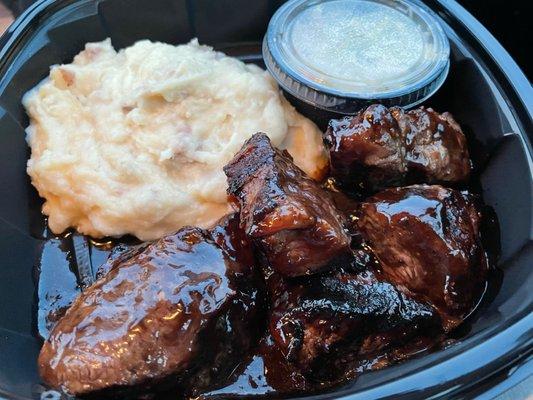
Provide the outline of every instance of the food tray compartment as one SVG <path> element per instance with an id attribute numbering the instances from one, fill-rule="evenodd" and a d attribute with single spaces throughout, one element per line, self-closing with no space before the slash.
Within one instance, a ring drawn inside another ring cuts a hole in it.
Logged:
<path id="1" fill-rule="evenodd" d="M 154 0 L 149 2 L 141 0 L 60 0 L 39 2 L 25 13 L 0 42 L 0 162 L 3 193 L 0 207 L 0 396 L 37 399 L 43 391 L 37 372 L 36 359 L 41 344 L 37 334 L 37 274 L 45 236 L 45 221 L 40 212 L 41 201 L 25 173 L 25 165 L 29 152 L 24 141 L 24 129 L 28 121 L 20 102 L 22 95 L 47 75 L 50 65 L 70 61 L 83 47 L 85 42 L 101 40 L 109 36 L 116 48 L 128 46 L 140 39 L 160 40 L 175 44 L 184 42 L 194 37 L 245 60 L 261 64 L 260 43 L 270 16 L 283 1 Z M 484 48 L 498 49 L 492 36 L 475 37 L 464 27 L 465 20 L 486 36 L 485 32 L 468 14 L 456 15 L 461 9 L 453 2 L 430 1 L 429 5 L 439 13 L 452 46 L 452 62 L 449 76 L 443 87 L 425 103 L 440 111 L 451 111 L 465 131 L 477 165 L 485 201 L 495 209 L 500 221 L 502 254 L 500 267 L 504 272 L 502 287 L 491 302 L 484 303 L 472 322 L 458 333 L 458 342 L 445 350 L 415 358 L 384 370 L 365 374 L 356 381 L 337 389 L 334 396 L 346 395 L 357 398 L 404 394 L 408 398 L 470 390 L 471 386 L 527 357 L 531 342 L 533 298 L 531 293 L 533 254 L 533 189 L 530 135 L 533 131 L 530 114 L 524 104 L 532 104 L 531 92 L 518 92 L 506 77 L 505 68 L 515 71 L 508 64 L 495 62 Z M 56 252 L 58 268 L 75 265 L 73 235 L 62 239 L 65 250 Z M 90 255 L 97 264 L 103 257 L 94 250 Z M 70 272 L 79 280 L 80 272 L 74 270 Z"/>

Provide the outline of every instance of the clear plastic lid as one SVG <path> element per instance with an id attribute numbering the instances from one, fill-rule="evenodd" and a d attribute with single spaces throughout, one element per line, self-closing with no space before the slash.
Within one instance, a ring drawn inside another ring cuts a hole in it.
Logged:
<path id="1" fill-rule="evenodd" d="M 388 105 L 412 106 L 421 102 L 435 92 L 445 79 L 449 68 L 449 45 L 446 35 L 431 10 L 416 0 L 291 0 L 284 4 L 271 19 L 263 45 L 263 53 L 266 66 L 283 88 L 295 97 L 322 109 L 351 114 L 370 102 L 379 102 Z"/>

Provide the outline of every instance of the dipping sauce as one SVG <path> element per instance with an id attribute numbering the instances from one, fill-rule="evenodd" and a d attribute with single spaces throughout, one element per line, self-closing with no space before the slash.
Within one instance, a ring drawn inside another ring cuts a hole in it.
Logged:
<path id="1" fill-rule="evenodd" d="M 392 8 L 378 3 L 360 2 L 348 0 L 320 4 L 315 7 L 306 9 L 295 18 L 292 25 L 292 44 L 297 56 L 310 67 L 327 75 L 357 82 L 362 86 L 387 89 L 387 80 L 405 74 L 418 63 L 423 54 L 424 46 L 422 31 L 415 21 Z M 327 83 L 339 89 L 344 89 L 338 80 L 332 80 Z M 324 20 L 336 22 L 332 24 L 324 24 Z"/>
<path id="2" fill-rule="evenodd" d="M 329 0 L 317 1 L 293 0 L 285 4 L 272 18 L 264 43 L 263 51 L 267 66 L 284 89 L 297 98 L 323 109 L 341 112 L 353 113 L 369 101 L 378 99 L 385 104 L 409 106 L 419 103 L 435 91 L 445 79 L 449 62 L 449 44 L 441 27 L 431 11 L 418 3 L 401 0 Z"/>

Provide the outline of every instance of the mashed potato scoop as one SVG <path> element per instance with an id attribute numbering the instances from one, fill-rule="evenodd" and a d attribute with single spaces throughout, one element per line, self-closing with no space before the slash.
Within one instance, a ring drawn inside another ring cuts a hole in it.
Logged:
<path id="1" fill-rule="evenodd" d="M 320 131 L 313 123 L 296 112 L 281 94 L 275 82 L 267 72 L 258 67 L 227 56 L 193 40 L 187 44 L 176 46 L 144 40 L 117 52 L 108 39 L 98 43 L 90 43 L 76 56 L 71 64 L 52 66 L 49 78 L 24 96 L 23 103 L 31 120 L 26 135 L 32 152 L 26 169 L 39 193 L 46 200 L 43 209 L 53 233 L 60 233 L 70 227 L 93 237 L 133 235 L 142 240 L 157 239 L 187 225 L 207 227 L 229 211 L 223 167 L 250 136 L 259 131 L 267 133 L 274 145 L 288 150 L 299 167 L 317 180 L 327 165 Z"/>

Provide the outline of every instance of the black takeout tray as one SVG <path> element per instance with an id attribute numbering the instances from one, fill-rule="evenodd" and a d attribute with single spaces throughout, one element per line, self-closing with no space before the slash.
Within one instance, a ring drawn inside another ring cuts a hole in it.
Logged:
<path id="1" fill-rule="evenodd" d="M 415 398 L 493 395 L 506 389 L 532 373 L 533 311 L 533 169 L 531 142 L 533 133 L 533 89 L 510 57 L 488 32 L 456 2 L 449 0 L 429 0 L 425 2 L 438 13 L 451 43 L 452 61 L 449 77 L 437 94 L 424 103 L 441 111 L 451 111 L 464 128 L 471 143 L 471 150 L 479 168 L 481 189 L 485 202 L 494 208 L 499 218 L 501 234 L 501 254 L 499 266 L 504 273 L 502 286 L 491 301 L 483 304 L 473 320 L 460 334 L 456 343 L 443 350 L 415 358 L 384 370 L 365 374 L 356 381 L 331 392 L 308 398 Z M 34 5 L 18 19 L 0 41 L 0 218 L 0 397 L 27 399 L 38 398 L 44 389 L 38 375 L 36 361 L 41 342 L 37 335 L 36 310 L 38 264 L 43 248 L 45 222 L 40 212 L 41 203 L 24 170 L 29 153 L 24 138 L 28 120 L 21 105 L 21 96 L 46 76 L 50 65 L 67 62 L 89 42 L 111 37 L 115 48 L 122 48 L 144 38 L 178 44 L 197 36 L 200 41 L 248 61 L 261 64 L 260 43 L 271 15 L 283 1 L 249 0 L 45 0 Z"/>

